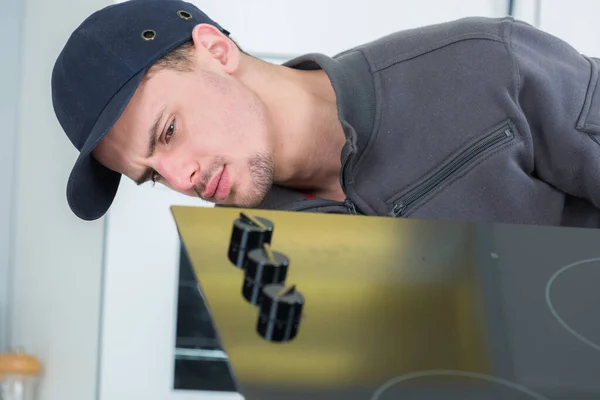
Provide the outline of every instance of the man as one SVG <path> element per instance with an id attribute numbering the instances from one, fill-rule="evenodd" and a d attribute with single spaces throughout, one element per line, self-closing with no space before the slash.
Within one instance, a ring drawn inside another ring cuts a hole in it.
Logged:
<path id="1" fill-rule="evenodd" d="M 73 33 L 57 61 L 51 81 L 55 112 L 69 139 L 81 151 L 68 181 L 67 198 L 74 213 L 85 221 L 99 218 L 110 208 L 122 174 L 140 184 L 152 181 L 223 206 L 473 221 L 600 227 L 600 91 L 598 83 L 598 61 L 582 55 L 561 40 L 513 19 L 470 18 L 396 33 L 331 57 L 318 54 L 305 55 L 281 65 L 273 65 L 245 54 L 222 27 L 194 6 L 177 0 L 131 0 L 95 12 Z"/>

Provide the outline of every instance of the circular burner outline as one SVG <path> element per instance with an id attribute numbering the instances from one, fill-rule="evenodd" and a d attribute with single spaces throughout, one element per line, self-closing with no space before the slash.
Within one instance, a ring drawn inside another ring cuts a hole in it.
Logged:
<path id="1" fill-rule="evenodd" d="M 412 379 L 431 376 L 442 375 L 459 376 L 479 379 L 495 383 L 502 384 L 511 388 L 528 395 L 537 400 L 549 400 L 549 399 L 523 386 L 513 382 L 500 378 L 478 373 L 458 370 L 428 370 L 424 371 L 418 371 L 405 374 L 387 381 L 375 391 L 370 400 L 379 400 L 379 397 L 387 390 L 391 387 L 399 383 Z"/>
<path id="2" fill-rule="evenodd" d="M 559 316 L 552 303 L 550 292 L 552 285 L 556 279 L 564 272 L 576 266 L 596 262 L 600 262 L 600 258 L 593 258 L 589 259 L 581 260 L 565 266 L 556 271 L 547 282 L 545 292 L 545 297 L 548 308 L 554 317 L 559 323 L 565 329 L 579 340 L 598 351 L 600 351 L 600 345 L 593 342 L 577 332 L 572 328 Z"/>

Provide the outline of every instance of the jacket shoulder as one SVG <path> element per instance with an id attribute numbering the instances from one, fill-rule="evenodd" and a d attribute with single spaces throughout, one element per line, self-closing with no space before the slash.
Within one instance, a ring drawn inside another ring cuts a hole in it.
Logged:
<path id="1" fill-rule="evenodd" d="M 423 55 L 458 42 L 469 41 L 486 41 L 504 46 L 509 42 L 511 26 L 514 21 L 512 17 L 497 18 L 479 17 L 467 17 L 462 19 L 404 30 L 392 33 L 375 40 L 356 47 L 348 51 L 360 50 L 364 53 L 372 68 L 373 72 L 386 68 L 394 64 Z"/>

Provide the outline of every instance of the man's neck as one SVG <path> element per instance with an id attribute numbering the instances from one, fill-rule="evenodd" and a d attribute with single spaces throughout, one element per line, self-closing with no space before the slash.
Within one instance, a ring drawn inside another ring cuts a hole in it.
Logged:
<path id="1" fill-rule="evenodd" d="M 254 71 L 247 83 L 256 91 L 266 106 L 275 137 L 275 184 L 311 192 L 318 196 L 341 200 L 343 196 L 339 183 L 339 176 L 341 165 L 340 154 L 345 141 L 344 133 L 338 118 L 336 96 L 329 80 L 324 71 L 301 71 L 282 66 L 267 64 L 257 60 L 252 60 Z"/>

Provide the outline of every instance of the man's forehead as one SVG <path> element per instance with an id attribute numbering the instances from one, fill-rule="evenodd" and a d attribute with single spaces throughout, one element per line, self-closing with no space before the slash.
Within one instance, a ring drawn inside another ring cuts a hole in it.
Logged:
<path id="1" fill-rule="evenodd" d="M 103 159 L 109 157 L 112 164 L 118 163 L 119 169 L 131 170 L 131 164 L 137 164 L 139 159 L 145 156 L 148 145 L 149 133 L 160 110 L 157 105 L 141 107 L 139 102 L 132 98 L 132 101 L 121 115 L 102 141 L 98 144 L 96 152 L 102 155 Z M 103 154 L 108 152 L 113 153 L 109 155 Z"/>
<path id="2" fill-rule="evenodd" d="M 142 136 L 146 136 L 146 134 L 152 127 L 157 117 L 164 109 L 164 105 L 161 103 L 160 96 L 152 95 L 145 86 L 140 85 L 138 89 L 111 131 L 118 135 L 124 134 L 137 137 Z"/>

